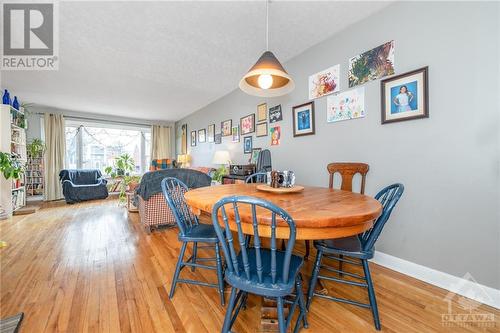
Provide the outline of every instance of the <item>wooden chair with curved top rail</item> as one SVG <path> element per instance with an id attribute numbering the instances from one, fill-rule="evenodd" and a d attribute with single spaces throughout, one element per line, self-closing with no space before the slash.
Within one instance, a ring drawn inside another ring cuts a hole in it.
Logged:
<path id="1" fill-rule="evenodd" d="M 366 176 L 369 170 L 369 165 L 365 163 L 345 162 L 338 162 L 334 163 L 330 163 L 326 166 L 330 176 L 329 179 L 329 188 L 333 189 L 334 182 L 334 178 L 335 174 L 339 174 L 341 178 L 341 190 L 352 191 L 353 184 L 352 184 L 354 176 L 359 173 L 362 177 L 360 189 L 359 193 L 364 194 L 365 186 Z M 306 250 L 305 259 L 307 260 L 309 256 L 310 252 L 310 241 L 306 241 Z"/>

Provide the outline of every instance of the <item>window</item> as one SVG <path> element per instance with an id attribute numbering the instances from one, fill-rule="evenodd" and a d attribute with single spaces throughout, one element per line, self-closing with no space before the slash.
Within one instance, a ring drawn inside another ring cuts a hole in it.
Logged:
<path id="1" fill-rule="evenodd" d="M 135 168 L 134 173 L 141 173 L 146 172 L 149 164 L 150 148 L 150 132 L 149 128 L 136 127 L 113 124 L 89 123 L 90 122 L 80 123 L 72 121 L 67 121 L 66 130 L 66 162 L 68 168 L 99 169 L 104 173 L 104 169 L 108 166 L 112 166 L 115 158 L 125 153 L 130 155 L 133 159 L 135 163 Z"/>

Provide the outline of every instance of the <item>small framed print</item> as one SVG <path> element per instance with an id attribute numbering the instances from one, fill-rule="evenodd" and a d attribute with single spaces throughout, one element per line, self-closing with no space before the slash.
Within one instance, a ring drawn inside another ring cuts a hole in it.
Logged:
<path id="1" fill-rule="evenodd" d="M 208 126 L 207 141 L 210 142 L 214 142 L 215 136 L 215 124 L 212 124 Z"/>
<path id="2" fill-rule="evenodd" d="M 252 148 L 251 153 L 250 163 L 253 164 L 257 164 L 259 154 L 262 149 L 260 148 Z"/>
<path id="3" fill-rule="evenodd" d="M 257 106 L 257 122 L 267 121 L 267 103 L 262 103 Z"/>
<path id="4" fill-rule="evenodd" d="M 277 122 L 282 120 L 283 118 L 281 107 L 281 104 L 269 108 L 269 122 L 272 123 Z"/>
<path id="5" fill-rule="evenodd" d="M 221 132 L 222 136 L 231 136 L 232 132 L 232 120 L 230 119 L 231 120 L 226 120 L 222 122 L 221 123 Z"/>
<path id="6" fill-rule="evenodd" d="M 215 134 L 214 140 L 215 144 L 221 144 L 222 142 L 222 134 L 220 133 L 216 133 L 218 134 Z"/>
<path id="7" fill-rule="evenodd" d="M 382 103 L 381 108 L 381 123 L 384 124 L 394 122 L 424 118 L 429 118 L 428 95 L 428 67 L 425 67 L 406 73 L 388 78 L 381 81 L 381 99 Z"/>
<path id="8" fill-rule="evenodd" d="M 239 125 L 232 127 L 232 142 L 240 142 L 240 130 Z"/>
<path id="9" fill-rule="evenodd" d="M 240 120 L 240 124 L 241 134 L 244 135 L 255 132 L 255 114 L 250 114 L 250 115 L 243 117 Z"/>
<path id="10" fill-rule="evenodd" d="M 259 137 L 263 137 L 268 135 L 268 126 L 267 122 L 262 122 L 264 123 L 258 123 L 256 126 L 256 136 Z"/>
<path id="11" fill-rule="evenodd" d="M 244 142 L 243 140 L 244 148 L 244 154 L 251 154 L 253 146 L 252 137 L 253 136 L 246 136 L 248 137 L 244 137 Z"/>
<path id="12" fill-rule="evenodd" d="M 196 146 L 197 141 L 196 140 L 197 135 L 196 131 L 191 131 L 191 145 L 192 147 Z"/>
<path id="13" fill-rule="evenodd" d="M 292 107 L 293 117 L 293 133 L 294 137 L 300 136 L 311 135 L 315 134 L 315 128 L 314 105 L 314 101 L 313 101 Z"/>
<path id="14" fill-rule="evenodd" d="M 200 129 L 202 130 L 198 130 L 198 142 L 201 143 L 205 143 L 206 141 L 206 130 L 204 129 Z"/>

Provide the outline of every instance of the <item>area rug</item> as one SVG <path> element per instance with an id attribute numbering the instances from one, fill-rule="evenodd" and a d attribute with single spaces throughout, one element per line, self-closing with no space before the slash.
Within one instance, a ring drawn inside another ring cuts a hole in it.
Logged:
<path id="1" fill-rule="evenodd" d="M 16 333 L 18 332 L 22 322 L 24 315 L 24 313 L 20 313 L 18 314 L 4 319 L 0 319 L 0 333 Z"/>

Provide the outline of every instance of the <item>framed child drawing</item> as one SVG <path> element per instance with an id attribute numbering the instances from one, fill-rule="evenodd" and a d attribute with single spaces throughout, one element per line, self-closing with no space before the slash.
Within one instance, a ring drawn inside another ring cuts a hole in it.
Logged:
<path id="1" fill-rule="evenodd" d="M 381 123 L 384 124 L 388 123 L 429 117 L 428 98 L 428 67 L 424 67 L 410 72 L 395 76 L 389 78 L 381 81 L 381 99 L 382 103 L 381 108 Z"/>

